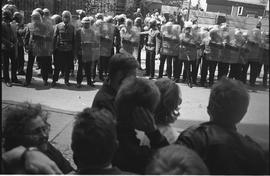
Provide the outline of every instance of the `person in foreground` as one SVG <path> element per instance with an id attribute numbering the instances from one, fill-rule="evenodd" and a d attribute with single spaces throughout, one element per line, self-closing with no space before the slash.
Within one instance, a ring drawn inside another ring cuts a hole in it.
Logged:
<path id="1" fill-rule="evenodd" d="M 18 172 L 18 174 L 26 173 L 29 174 L 62 174 L 62 172 L 58 167 L 55 162 L 50 159 L 44 154 L 35 147 L 30 148 L 26 148 L 22 146 L 18 146 L 6 152 L 2 153 L 1 172 L 3 174 L 8 174 L 13 173 L 14 168 L 20 167 L 22 168 L 22 172 Z"/>
<path id="2" fill-rule="evenodd" d="M 88 174 L 119 175 L 121 174 L 130 175 L 131 173 L 121 171 L 117 167 L 113 167 L 111 163 L 114 154 L 117 149 L 118 145 L 116 130 L 115 121 L 111 112 L 105 109 L 100 110 L 96 108 L 86 108 L 76 116 L 76 120 L 74 124 L 72 135 L 72 141 L 71 146 L 73 153 L 73 157 L 74 161 L 78 168 L 77 174 Z"/>
<path id="3" fill-rule="evenodd" d="M 115 116 L 116 111 L 114 105 L 115 97 L 119 88 L 122 83 L 123 80 L 128 77 L 135 77 L 136 75 L 136 70 L 138 67 L 138 63 L 132 55 L 117 53 L 119 54 L 116 54 L 110 59 L 108 71 L 109 75 L 108 74 L 108 79 L 104 81 L 103 85 L 97 93 L 93 101 L 92 106 L 100 109 L 105 108 L 108 110 Z"/>
<path id="4" fill-rule="evenodd" d="M 115 155 L 113 162 L 116 166 L 125 171 L 133 172 L 135 173 L 144 174 L 146 166 L 154 151 L 159 148 L 170 144 L 168 142 L 166 139 L 160 132 L 157 128 L 154 118 L 154 113 L 157 106 L 160 100 L 160 94 L 159 90 L 155 84 L 150 80 L 145 79 L 141 78 L 126 78 L 123 82 L 116 96 L 115 100 L 115 104 L 117 115 L 117 135 L 119 142 L 119 147 Z M 144 132 L 149 139 L 151 147 L 147 146 L 140 146 L 140 141 L 137 136 L 138 134 L 137 130 Z"/>
<path id="5" fill-rule="evenodd" d="M 196 151 L 208 167 L 210 174 L 238 174 L 242 175 L 265 174 L 269 174 L 268 162 L 269 158 L 265 151 L 253 140 L 248 136 L 244 136 L 237 132 L 236 126 L 243 118 L 247 111 L 249 103 L 249 96 L 248 92 L 242 83 L 236 80 L 232 80 L 224 77 L 213 86 L 210 95 L 207 111 L 210 117 L 210 121 L 196 126 L 191 127 L 182 132 L 175 143 L 184 145 Z"/>
<path id="6" fill-rule="evenodd" d="M 198 155 L 197 153 L 186 147 L 182 145 L 180 145 L 173 144 L 162 148 L 157 151 L 148 165 L 146 169 L 146 174 L 153 175 L 160 175 L 158 174 L 165 175 L 200 175 L 198 174 L 204 175 L 208 175 L 209 173 L 207 168 L 203 161 Z"/>
<path id="7" fill-rule="evenodd" d="M 9 151 L 19 146 L 23 146 L 27 148 L 35 147 L 39 150 L 49 158 L 56 163 L 56 164 L 63 173 L 67 174 L 74 170 L 73 169 L 68 161 L 63 157 L 62 153 L 58 150 L 48 141 L 49 139 L 50 124 L 47 121 L 48 117 L 48 113 L 38 104 L 36 105 L 26 102 L 18 105 L 14 107 L 9 107 L 4 115 L 3 136 L 4 143 L 3 144 L 5 151 Z M 10 171 L 16 173 L 17 169 L 15 168 Z M 21 171 L 18 172 L 21 173 Z"/>

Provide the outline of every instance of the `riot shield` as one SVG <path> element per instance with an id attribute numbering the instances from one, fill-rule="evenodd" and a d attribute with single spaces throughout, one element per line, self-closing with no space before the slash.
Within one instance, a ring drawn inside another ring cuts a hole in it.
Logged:
<path id="1" fill-rule="evenodd" d="M 261 47 L 262 45 L 261 50 L 261 63 L 267 65 L 269 65 L 269 32 L 265 32 L 265 30 L 262 34 L 262 43 Z"/>
<path id="2" fill-rule="evenodd" d="M 100 30 L 99 28 L 100 38 L 100 52 L 101 56 L 111 56 L 113 46 L 114 36 L 114 32 L 115 28 L 114 24 L 109 23 L 105 22 L 104 22 L 100 24 Z"/>
<path id="3" fill-rule="evenodd" d="M 31 23 L 28 25 L 30 32 L 30 38 L 33 54 L 35 56 L 49 56 L 48 50 L 46 48 L 46 42 L 43 42 L 46 40 L 48 33 L 47 35 L 48 30 L 47 26 L 43 23 Z"/>
<path id="4" fill-rule="evenodd" d="M 258 29 L 252 29 L 254 30 L 250 30 L 249 29 L 248 34 L 247 49 L 253 52 L 249 52 L 249 54 L 247 56 L 247 61 L 259 62 L 260 60 L 260 52 L 261 36 L 261 31 Z"/>
<path id="5" fill-rule="evenodd" d="M 98 60 L 100 56 L 100 38 L 98 34 L 98 31 L 93 27 L 88 28 L 90 29 L 86 29 L 82 28 L 81 31 L 81 40 L 82 58 L 82 62 L 84 63 L 88 62 L 92 62 Z"/>
<path id="6" fill-rule="evenodd" d="M 166 24 L 161 26 L 161 35 L 162 39 L 161 54 L 172 56 L 178 56 L 179 54 L 179 48 L 180 40 L 179 36 L 181 32 L 181 28 L 180 25 L 172 24 L 168 23 Z"/>
<path id="7" fill-rule="evenodd" d="M 131 29 L 132 36 L 131 37 L 131 41 L 133 44 L 133 50 L 132 54 L 136 59 L 138 56 L 139 51 L 140 39 L 140 35 L 141 29 L 139 27 L 133 26 Z"/>
<path id="8" fill-rule="evenodd" d="M 46 29 L 46 34 L 44 42 L 44 48 L 43 52 L 44 56 L 51 56 L 53 52 L 53 41 L 54 29 L 52 20 L 49 18 L 45 18 L 43 21 L 44 25 L 45 23 Z"/>
<path id="9" fill-rule="evenodd" d="M 210 39 L 209 45 L 211 52 L 210 50 L 210 55 L 209 60 L 214 61 L 221 61 L 222 57 L 221 58 L 222 54 L 222 51 L 224 47 L 222 43 L 223 42 L 222 37 L 222 33 L 220 29 L 218 28 L 214 28 L 208 33 L 210 33 L 211 41 Z"/>
<path id="10" fill-rule="evenodd" d="M 240 61 L 240 51 L 241 47 L 239 41 L 237 40 L 239 37 L 237 38 L 235 35 L 235 34 L 237 31 L 236 29 L 232 28 L 230 28 L 228 32 L 227 30 L 223 35 L 224 42 L 224 46 L 222 60 L 223 63 L 239 63 Z"/>
<path id="11" fill-rule="evenodd" d="M 193 36 L 189 34 L 183 33 L 181 34 L 180 43 L 181 43 L 180 46 L 180 52 L 181 56 L 180 58 L 181 60 L 185 60 L 192 61 L 197 59 L 197 45 L 195 43 Z"/>
<path id="12" fill-rule="evenodd" d="M 120 52 L 124 53 L 128 53 L 132 55 L 134 50 L 135 42 L 136 37 L 134 38 L 135 35 L 134 34 L 132 30 L 131 29 L 129 30 L 125 27 L 123 27 L 120 31 L 121 43 L 121 47 Z"/>
<path id="13" fill-rule="evenodd" d="M 82 25 L 81 22 L 78 16 L 79 15 L 72 15 L 71 22 L 70 21 L 71 25 L 75 26 L 74 27 L 76 32 Z"/>

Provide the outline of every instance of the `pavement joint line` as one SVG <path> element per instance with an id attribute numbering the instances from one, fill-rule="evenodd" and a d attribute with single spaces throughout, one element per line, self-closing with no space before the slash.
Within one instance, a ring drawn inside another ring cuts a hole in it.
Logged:
<path id="1" fill-rule="evenodd" d="M 63 130 L 61 130 L 48 142 L 52 142 L 66 129 L 73 121 L 74 123 L 74 118 L 70 120 L 71 121 L 67 123 L 62 129 Z"/>
<path id="2" fill-rule="evenodd" d="M 75 115 L 79 112 L 75 111 L 70 111 L 58 109 L 48 107 L 48 106 L 41 104 L 43 109 L 47 111 L 49 111 L 57 113 L 62 113 L 68 115 Z M 2 100 L 2 104 L 15 105 L 17 105 L 21 103 L 22 102 L 15 102 L 7 100 Z M 1 109 L 3 110 L 7 108 L 9 107 L 7 106 L 3 108 Z"/>

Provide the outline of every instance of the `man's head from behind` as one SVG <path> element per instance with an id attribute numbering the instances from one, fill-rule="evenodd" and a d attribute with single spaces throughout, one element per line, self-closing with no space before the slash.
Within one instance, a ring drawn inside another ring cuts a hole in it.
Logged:
<path id="1" fill-rule="evenodd" d="M 42 150 L 47 150 L 47 145 L 49 134 L 50 126 L 47 122 L 48 114 L 43 109 L 42 111 L 41 105 L 32 105 L 27 102 L 23 103 L 14 107 L 10 107 L 7 111 L 5 117 L 5 122 L 3 135 L 4 137 L 4 146 L 5 150 L 9 150 L 15 147 L 22 145 L 26 147 L 37 147 Z"/>
<path id="2" fill-rule="evenodd" d="M 126 77 L 132 76 L 136 77 L 136 70 L 138 67 L 138 63 L 132 55 L 124 54 L 119 53 L 112 56 L 112 58 L 110 59 L 108 71 L 109 73 L 109 80 L 119 85 L 117 87 L 118 89 L 121 84 L 122 82 Z"/>
<path id="3" fill-rule="evenodd" d="M 180 145 L 173 144 L 162 148 L 157 151 L 148 165 L 146 169 L 146 174 L 152 174 L 159 175 L 157 174 L 166 175 L 198 175 L 200 174 L 205 175 L 209 174 L 206 166 L 202 159 L 200 158 L 198 154 L 184 146 Z"/>
<path id="4" fill-rule="evenodd" d="M 209 103 L 207 109 L 210 116 L 210 120 L 215 122 L 221 125 L 228 126 L 234 125 L 241 121 L 247 111 L 249 103 L 249 96 L 248 92 L 244 86 L 240 81 L 230 79 L 223 77 L 220 81 L 215 84 L 212 89 L 210 94 Z"/>
<path id="5" fill-rule="evenodd" d="M 76 116 L 76 120 L 74 124 L 72 135 L 72 140 L 71 147 L 73 151 L 73 155 L 74 161 L 80 171 L 85 168 L 104 168 L 110 164 L 118 145 L 116 132 L 115 121 L 114 121 L 111 113 L 105 109 L 100 110 L 92 108 L 86 108 Z"/>
<path id="6" fill-rule="evenodd" d="M 160 100 L 160 94 L 159 90 L 155 84 L 151 81 L 146 79 L 140 78 L 129 78 L 125 79 L 118 92 L 115 99 L 115 106 L 116 104 L 118 123 L 120 123 L 125 124 L 133 128 L 137 128 L 134 125 L 134 121 L 133 116 L 134 112 L 137 107 L 141 107 L 150 111 L 150 112 L 154 113 L 155 110 Z"/>

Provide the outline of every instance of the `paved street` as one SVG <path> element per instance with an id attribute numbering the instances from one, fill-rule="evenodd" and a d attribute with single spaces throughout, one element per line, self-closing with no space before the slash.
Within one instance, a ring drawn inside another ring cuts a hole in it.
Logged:
<path id="1" fill-rule="evenodd" d="M 74 116 L 77 112 L 82 110 L 86 107 L 91 107 L 94 96 L 102 84 L 101 82 L 96 82 L 94 88 L 88 88 L 85 81 L 83 82 L 84 87 L 80 89 L 75 88 L 76 82 L 74 78 L 71 82 L 74 86 L 67 88 L 65 87 L 63 79 L 59 79 L 59 84 L 56 88 L 44 87 L 41 78 L 36 76 L 38 72 L 34 69 L 34 75 L 32 85 L 28 88 L 20 86 L 7 87 L 3 82 L 2 85 L 2 114 L 8 106 L 12 106 L 20 102 L 28 101 L 32 103 L 40 103 L 45 106 L 43 107 L 50 112 L 49 122 L 51 125 L 50 139 L 51 143 L 61 150 L 65 157 L 73 163 L 72 158 L 72 154 L 70 148 L 72 127 L 74 120 Z M 238 126 L 240 132 L 251 136 L 261 144 L 269 147 L 269 89 L 264 89 L 259 86 L 255 89 L 249 89 L 250 95 L 250 103 L 248 111 L 241 123 Z M 194 87 L 190 88 L 185 84 L 180 83 L 183 97 L 183 101 L 180 112 L 180 116 L 173 126 L 179 129 L 179 131 L 186 128 L 191 125 L 200 123 L 200 122 L 208 120 L 208 116 L 206 111 L 210 90 L 209 88 Z M 19 80 L 24 80 L 24 76 L 18 76 Z M 261 84 L 260 79 L 256 84 Z M 142 75 L 141 71 L 138 76 Z M 50 78 L 48 82 L 52 82 Z"/>

